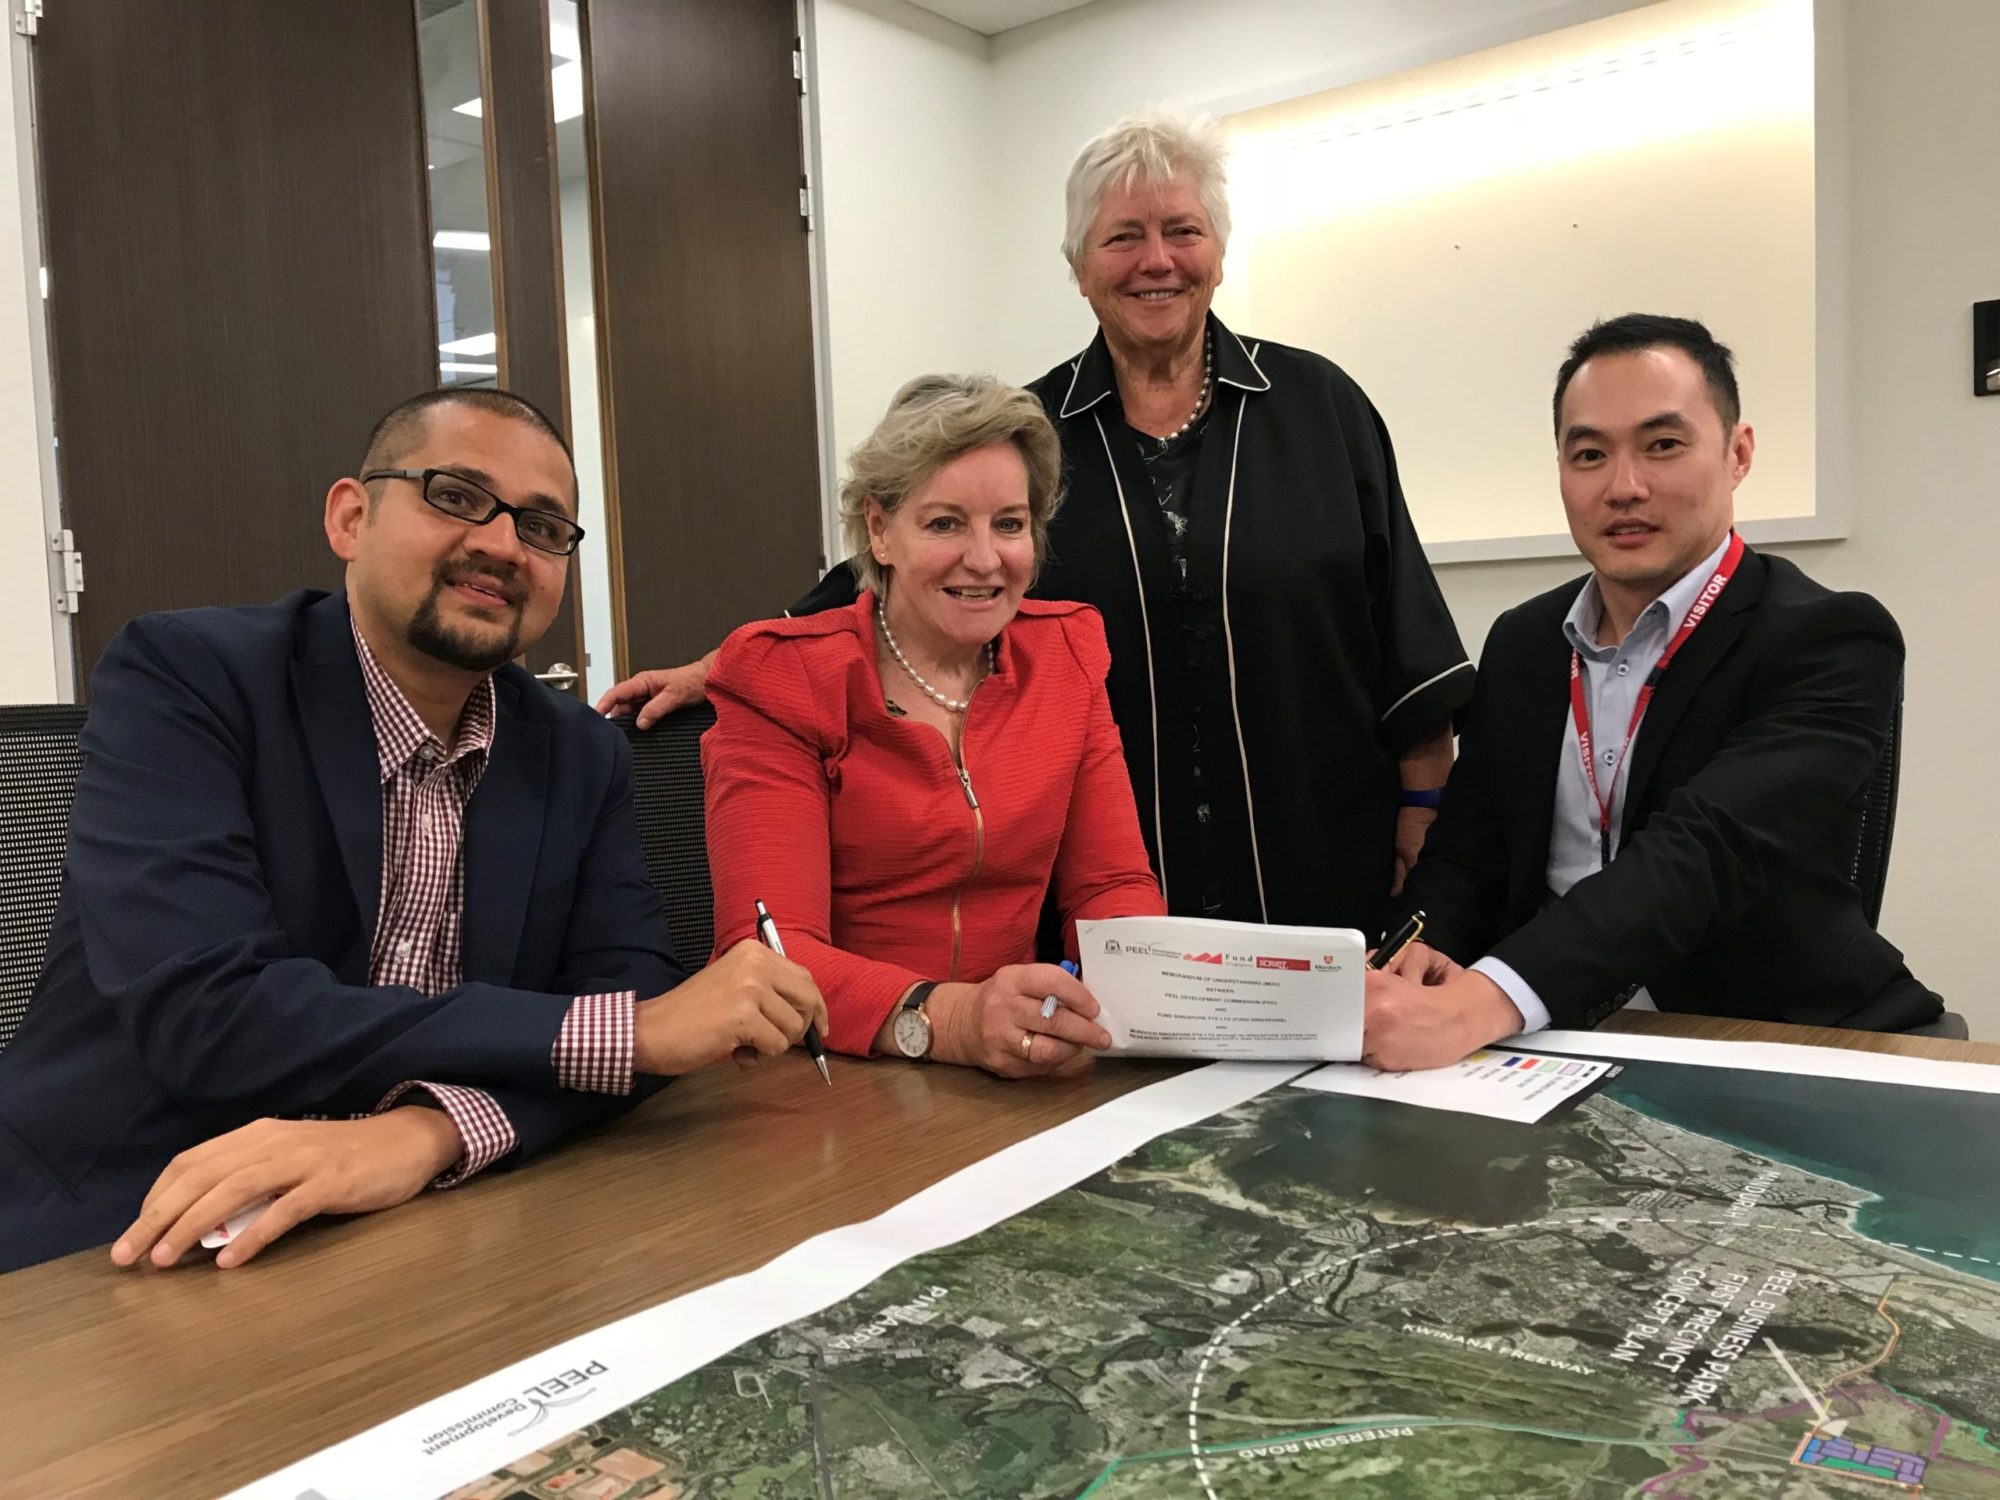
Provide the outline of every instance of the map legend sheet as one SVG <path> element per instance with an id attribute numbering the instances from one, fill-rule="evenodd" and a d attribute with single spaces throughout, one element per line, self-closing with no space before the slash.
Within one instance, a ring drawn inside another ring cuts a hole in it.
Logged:
<path id="1" fill-rule="evenodd" d="M 1536 1122 L 1617 1072 L 1617 1065 L 1606 1061 L 1543 1055 L 1488 1047 L 1449 1067 L 1405 1073 L 1383 1073 L 1362 1064 L 1330 1064 L 1296 1081 L 1298 1087 L 1526 1123 Z"/>

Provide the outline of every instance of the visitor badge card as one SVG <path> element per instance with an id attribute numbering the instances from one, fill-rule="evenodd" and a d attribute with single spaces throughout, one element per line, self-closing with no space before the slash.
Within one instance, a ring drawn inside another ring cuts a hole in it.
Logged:
<path id="1" fill-rule="evenodd" d="M 1523 1123 L 1535 1123 L 1619 1070 L 1606 1061 L 1533 1054 L 1497 1048 L 1484 1048 L 1452 1066 L 1402 1073 L 1384 1073 L 1359 1064 L 1324 1067 L 1296 1081 L 1297 1086 L 1326 1092 L 1393 1101 Z"/>
<path id="2" fill-rule="evenodd" d="M 1366 942 L 1359 930 L 1267 925 L 1177 917 L 1126 917 L 1077 923 L 1081 979 L 1103 1008 L 1098 1020 L 1113 1037 L 1109 1055 L 1252 1060 L 1349 1060 L 1361 1055 Z"/>

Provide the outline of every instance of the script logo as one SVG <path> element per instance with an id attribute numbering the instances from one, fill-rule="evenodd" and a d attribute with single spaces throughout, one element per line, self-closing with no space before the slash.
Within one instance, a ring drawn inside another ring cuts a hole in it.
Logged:
<path id="1" fill-rule="evenodd" d="M 568 1406 L 585 1399 L 594 1392 L 594 1377 L 607 1374 L 607 1367 L 600 1361 L 593 1360 L 582 1368 L 564 1371 L 544 1381 L 523 1389 L 521 1400 L 532 1412 L 527 1421 L 508 1432 L 510 1437 L 517 1436 L 540 1424 L 551 1410 Z"/>
<path id="2" fill-rule="evenodd" d="M 603 1361 L 593 1360 L 579 1367 L 569 1368 L 524 1389 L 519 1396 L 503 1396 L 488 1405 L 455 1420 L 421 1439 L 421 1449 L 429 1457 L 484 1431 L 521 1418 L 526 1418 L 506 1433 L 511 1439 L 542 1423 L 551 1409 L 573 1405 L 595 1394 L 595 1379 L 609 1373 Z"/>
<path id="3" fill-rule="evenodd" d="M 1310 971 L 1310 963 L 1308 959 L 1281 957 L 1259 956 L 1254 960 L 1257 969 L 1295 971 Z"/>
<path id="4" fill-rule="evenodd" d="M 1221 966 L 1225 960 L 1220 952 L 1213 953 L 1185 953 L 1181 955 L 1183 961 Z"/>

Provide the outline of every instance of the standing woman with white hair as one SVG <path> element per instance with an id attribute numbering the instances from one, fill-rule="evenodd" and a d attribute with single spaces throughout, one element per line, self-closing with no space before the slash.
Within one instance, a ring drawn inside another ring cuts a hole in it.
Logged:
<path id="1" fill-rule="evenodd" d="M 1254 921 L 1351 925 L 1373 934 L 1420 847 L 1451 763 L 1451 718 L 1470 702 L 1474 675 L 1410 522 L 1386 426 L 1356 382 L 1319 354 L 1234 334 L 1211 312 L 1229 234 L 1225 147 L 1215 127 L 1149 111 L 1126 118 L 1085 146 L 1068 174 L 1064 255 L 1100 326 L 1091 345 L 1032 384 L 1060 434 L 1068 490 L 1036 595 L 1095 604 L 1104 619 L 1113 659 L 1108 685 L 1148 849 L 1172 912 Z M 606 693 L 601 709 L 639 708 L 643 722 L 698 694 L 704 667 L 642 674 Z M 851 602 L 857 580 L 845 564 L 795 607 L 794 614 Z"/>

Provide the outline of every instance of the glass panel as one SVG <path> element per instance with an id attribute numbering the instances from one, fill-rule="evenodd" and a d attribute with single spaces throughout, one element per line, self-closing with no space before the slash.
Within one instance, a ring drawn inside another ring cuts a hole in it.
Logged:
<path id="1" fill-rule="evenodd" d="M 496 386 L 498 362 L 487 203 L 487 182 L 476 0 L 419 0 L 421 56 L 423 71 L 438 324 L 439 380 L 442 385 Z"/>
<path id="2" fill-rule="evenodd" d="M 576 0 L 549 0 L 552 98 L 556 140 L 572 443 L 579 482 L 579 517 L 587 538 L 578 556 L 585 640 L 592 645 L 584 663 L 584 701 L 592 701 L 615 682 L 613 608 L 608 561 L 612 542 L 606 514 L 598 382 L 589 180 L 583 117 L 583 63 Z"/>

